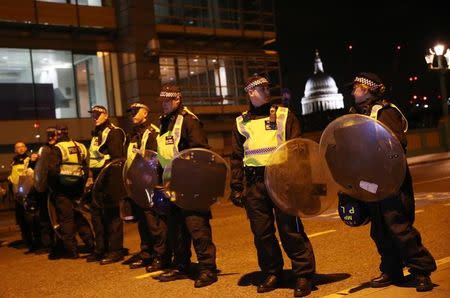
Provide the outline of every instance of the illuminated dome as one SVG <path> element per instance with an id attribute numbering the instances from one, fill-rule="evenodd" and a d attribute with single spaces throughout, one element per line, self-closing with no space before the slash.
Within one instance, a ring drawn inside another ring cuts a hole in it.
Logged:
<path id="1" fill-rule="evenodd" d="M 302 114 L 304 115 L 327 110 L 331 110 L 344 108 L 343 96 L 338 91 L 337 85 L 332 77 L 324 73 L 323 69 L 323 65 L 317 50 L 316 52 L 315 63 L 313 76 L 307 80 L 305 88 L 304 96 L 301 101 L 302 103 Z"/>

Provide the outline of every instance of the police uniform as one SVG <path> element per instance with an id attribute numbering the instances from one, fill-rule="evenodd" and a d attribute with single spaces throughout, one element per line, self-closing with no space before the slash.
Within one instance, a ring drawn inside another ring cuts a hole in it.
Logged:
<path id="1" fill-rule="evenodd" d="M 132 201 L 131 201 L 133 212 L 138 224 L 138 230 L 141 241 L 140 246 L 141 250 L 138 256 L 133 259 L 129 264 L 132 269 L 150 265 L 154 258 L 161 260 L 165 257 L 166 251 L 167 228 L 161 228 L 161 223 L 165 226 L 161 221 L 158 215 L 152 210 L 145 210 Z M 129 142 L 127 146 L 127 167 L 130 167 L 138 151 L 143 152 L 146 150 L 151 150 L 156 152 L 157 148 L 156 138 L 159 128 L 147 121 L 133 127 L 132 131 L 128 138 Z M 128 112 L 137 111 L 142 108 L 149 110 L 147 106 L 140 103 L 134 103 L 129 107 Z"/>
<path id="2" fill-rule="evenodd" d="M 371 225 L 371 237 L 375 243 L 381 258 L 380 271 L 383 273 L 381 277 L 372 281 L 372 286 L 379 287 L 387 285 L 393 282 L 401 282 L 403 278 L 403 266 L 409 267 L 412 274 L 418 277 L 417 291 L 430 290 L 432 286 L 429 276 L 431 272 L 436 270 L 436 264 L 434 259 L 427 249 L 423 246 L 419 231 L 413 227 L 415 212 L 415 204 L 412 180 L 408 166 L 406 166 L 406 175 L 398 194 L 377 202 L 368 203 Z M 407 141 L 406 137 L 407 121 L 399 109 L 389 101 L 381 98 L 375 92 L 370 98 L 352 107 L 350 112 L 363 114 L 380 121 L 390 128 L 402 145 L 406 153 Z M 354 83 L 364 84 L 370 88 L 384 87 L 379 77 L 371 73 L 362 73 L 355 77 Z"/>
<path id="3" fill-rule="evenodd" d="M 22 239 L 29 248 L 31 249 L 34 243 L 33 238 L 33 227 L 27 222 L 26 213 L 23 202 L 24 198 L 22 198 L 18 195 L 19 185 L 19 178 L 30 165 L 30 158 L 27 152 L 23 154 L 18 154 L 14 156 L 11 165 L 11 172 L 8 178 L 9 183 L 10 183 L 15 200 L 15 214 L 16 222 L 19 226 L 21 233 Z"/>
<path id="4" fill-rule="evenodd" d="M 284 107 L 272 106 L 270 102 L 257 107 L 250 103 L 250 109 L 237 118 L 232 133 L 231 178 L 232 200 L 235 205 L 245 208 L 253 234 L 260 268 L 267 278 L 258 288 L 258 292 L 267 292 L 275 289 L 278 285 L 279 279 L 283 269 L 283 260 L 282 253 L 275 234 L 274 221 L 276 221 L 282 244 L 285 251 L 291 260 L 293 272 L 297 278 L 296 290 L 308 295 L 311 290 L 310 279 L 315 270 L 315 261 L 312 246 L 305 232 L 300 218 L 283 213 L 272 201 L 269 196 L 264 181 L 264 173 L 270 154 L 283 142 L 300 136 L 300 125 L 294 114 Z M 254 77 L 247 80 L 246 91 L 259 85 L 268 86 L 268 80 L 262 77 Z M 244 188 L 244 176 L 246 184 Z"/>
<path id="5" fill-rule="evenodd" d="M 77 243 L 75 236 L 77 227 L 76 225 L 77 217 L 73 208 L 74 201 L 82 195 L 88 171 L 88 165 L 89 156 L 86 147 L 82 144 L 74 141 L 69 138 L 64 132 L 53 148 L 49 158 L 48 178 L 49 184 L 52 190 L 58 222 L 60 225 L 60 232 L 63 244 L 66 251 L 66 257 L 71 258 L 78 258 Z M 85 232 L 81 231 L 79 236 L 88 237 L 89 232 Z"/>
<path id="6" fill-rule="evenodd" d="M 165 273 L 160 276 L 160 281 L 169 281 L 178 278 L 177 276 L 185 274 L 189 271 L 191 252 L 190 248 L 191 238 L 198 260 L 200 273 L 195 283 L 195 287 L 203 287 L 217 281 L 216 266 L 216 248 L 212 240 L 212 233 L 210 224 L 211 212 L 202 212 L 190 211 L 174 206 L 173 210 L 169 218 L 170 240 L 174 255 L 173 264 L 176 269 Z M 209 148 L 206 136 L 202 128 L 202 124 L 197 117 L 180 103 L 180 104 L 175 110 L 168 114 L 160 117 L 160 131 L 157 138 L 158 148 L 158 159 L 163 168 L 181 151 L 190 148 Z M 160 96 L 161 99 L 169 98 L 181 98 L 181 93 L 177 87 L 163 86 Z"/>
<path id="7" fill-rule="evenodd" d="M 91 204 L 92 222 L 95 234 L 95 252 L 86 258 L 88 262 L 96 261 L 100 261 L 100 264 L 109 264 L 123 259 L 123 223 L 120 217 L 120 210 L 119 205 L 122 193 L 122 188 L 121 184 L 114 180 L 112 174 L 105 178 L 104 187 L 107 189 L 99 195 L 101 201 L 99 206 L 95 204 Z M 108 119 L 103 123 L 96 126 L 94 130 L 89 149 L 90 157 L 89 167 L 93 174 L 94 182 L 103 168 L 110 162 L 124 156 L 124 152 L 125 134 L 122 129 L 114 125 Z M 107 113 L 106 109 L 102 106 L 94 106 L 89 112 Z"/>

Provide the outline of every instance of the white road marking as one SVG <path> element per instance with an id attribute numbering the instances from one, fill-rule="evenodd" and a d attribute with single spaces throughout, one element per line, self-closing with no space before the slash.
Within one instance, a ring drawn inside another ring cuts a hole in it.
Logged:
<path id="1" fill-rule="evenodd" d="M 450 176 L 446 176 L 444 177 L 438 178 L 424 181 L 416 182 L 412 183 L 416 185 L 420 184 L 424 184 L 438 181 L 449 179 L 450 179 Z"/>
<path id="2" fill-rule="evenodd" d="M 325 231 L 316 233 L 308 235 L 308 238 L 310 238 L 326 234 L 334 232 L 336 232 L 336 230 L 327 230 Z"/>
<path id="3" fill-rule="evenodd" d="M 156 271 L 154 272 L 148 273 L 141 275 L 135 277 L 135 279 L 141 279 L 149 277 L 157 276 L 161 274 L 162 273 L 164 272 L 161 269 L 160 271 Z"/>

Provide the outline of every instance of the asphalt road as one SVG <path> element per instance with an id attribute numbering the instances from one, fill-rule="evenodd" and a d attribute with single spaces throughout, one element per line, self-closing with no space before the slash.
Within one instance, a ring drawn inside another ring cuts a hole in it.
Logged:
<path id="1" fill-rule="evenodd" d="M 45 255 L 25 255 L 24 250 L 5 246 L 0 248 L 0 297 L 179 297 L 292 297 L 292 292 L 289 274 L 290 263 L 285 255 L 286 283 L 284 288 L 265 294 L 257 294 L 254 284 L 261 278 L 257 264 L 253 240 L 244 210 L 235 207 L 228 203 L 219 203 L 214 206 L 212 224 L 214 241 L 217 247 L 217 263 L 220 270 L 219 281 L 211 286 L 199 289 L 194 289 L 192 280 L 183 280 L 167 283 L 162 283 L 153 279 L 142 269 L 131 270 L 126 266 L 119 263 L 103 266 L 91 263 L 86 263 L 84 259 L 49 261 Z M 317 264 L 316 288 L 310 297 L 321 297 L 338 292 L 343 289 L 360 285 L 379 274 L 378 268 L 379 258 L 374 245 L 369 236 L 369 225 L 357 228 L 346 227 L 338 218 L 335 210 L 331 210 L 320 216 L 302 220 L 313 245 Z M 450 161 L 431 163 L 411 167 L 417 199 L 415 227 L 421 232 L 423 242 L 437 260 L 449 260 L 450 253 Z M 126 225 L 125 245 L 132 252 L 138 251 L 139 241 L 135 225 Z M 12 241 L 18 238 L 18 233 L 5 236 L 2 240 Z M 409 297 L 422 297 L 411 287 Z M 435 288 L 434 297 L 449 297 L 450 293 L 445 293 L 441 296 Z"/>

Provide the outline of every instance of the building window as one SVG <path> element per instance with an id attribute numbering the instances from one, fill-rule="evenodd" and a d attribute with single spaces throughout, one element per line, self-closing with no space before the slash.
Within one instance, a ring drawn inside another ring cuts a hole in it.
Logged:
<path id="1" fill-rule="evenodd" d="M 111 1 L 99 0 L 36 0 L 38 1 L 56 3 L 75 4 L 81 5 L 94 6 L 111 6 L 106 4 L 108 3 L 101 3 L 104 2 L 109 2 Z"/>
<path id="2" fill-rule="evenodd" d="M 162 55 L 160 59 L 160 68 L 162 83 L 174 82 L 181 86 L 183 94 L 184 102 L 191 105 L 238 105 L 245 104 L 246 98 L 243 88 L 246 78 L 251 75 L 256 74 L 266 75 L 271 80 L 273 89 L 279 88 L 279 80 L 278 63 L 276 59 L 271 57 L 250 58 L 242 56 L 212 56 L 186 55 L 166 56 Z"/>
<path id="3" fill-rule="evenodd" d="M 64 118 L 77 118 L 77 112 L 76 95 L 75 88 L 74 75 L 72 63 L 72 55 L 70 51 L 42 50 L 32 50 L 33 71 L 35 84 L 42 84 L 51 85 L 54 94 L 48 93 L 47 96 L 53 96 L 55 111 L 55 116 L 57 119 Z"/>
<path id="4" fill-rule="evenodd" d="M 273 6 L 272 0 L 224 0 L 217 1 L 195 0 L 179 1 L 181 0 L 154 0 L 155 16 L 156 24 L 182 25 L 187 26 L 224 28 L 225 29 L 267 31 L 274 31 Z"/>
<path id="5" fill-rule="evenodd" d="M 107 107 L 111 115 L 122 115 L 119 78 L 116 53 L 100 52 L 93 54 L 73 54 L 69 51 L 16 49 L 0 48 L 0 101 L 3 107 L 0 112 L 0 120 L 11 119 L 50 119 L 90 117 L 88 110 L 92 105 L 99 104 Z"/>

